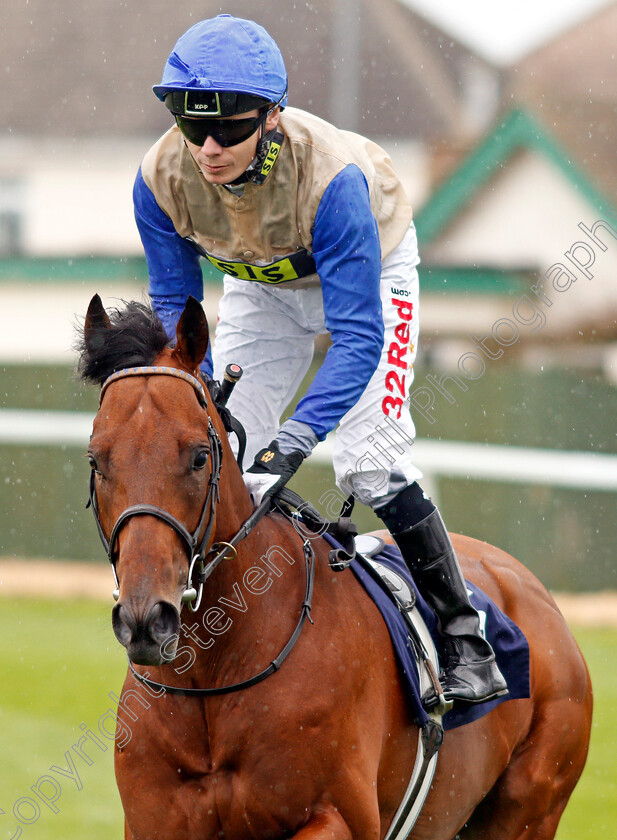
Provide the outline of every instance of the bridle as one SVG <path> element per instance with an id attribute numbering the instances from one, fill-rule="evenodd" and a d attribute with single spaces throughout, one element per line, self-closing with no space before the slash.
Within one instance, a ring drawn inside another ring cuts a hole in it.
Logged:
<path id="1" fill-rule="evenodd" d="M 128 520 L 136 516 L 149 515 L 164 521 L 179 535 L 188 551 L 189 559 L 189 570 L 182 600 L 193 612 L 199 608 L 204 581 L 199 583 L 199 593 L 192 585 L 193 570 L 198 563 L 201 572 L 205 571 L 204 559 L 215 548 L 214 554 L 220 545 L 210 545 L 215 519 L 216 506 L 219 500 L 219 485 L 222 460 L 222 443 L 209 417 L 208 420 L 208 436 L 211 466 L 207 492 L 198 525 L 192 533 L 174 516 L 164 509 L 151 504 L 141 503 L 127 508 L 118 516 L 108 540 L 101 525 L 95 487 L 96 469 L 91 469 L 88 507 L 92 507 L 99 535 L 110 562 L 116 586 L 113 594 L 116 601 L 119 596 L 119 585 L 115 565 L 115 548 L 120 530 Z M 144 366 L 120 370 L 110 375 L 101 386 L 99 406 L 106 391 L 113 382 L 126 377 L 159 375 L 172 376 L 188 382 L 194 389 L 203 409 L 207 406 L 204 388 L 197 378 L 182 370 L 170 367 Z"/>
<path id="2" fill-rule="evenodd" d="M 219 488 L 223 448 L 219 435 L 208 416 L 208 435 L 211 465 L 208 489 L 197 528 L 192 533 L 175 517 L 163 508 L 145 503 L 130 506 L 119 515 L 107 540 L 100 521 L 95 482 L 96 470 L 91 469 L 88 506 L 92 508 L 99 535 L 108 556 L 116 585 L 113 598 L 119 599 L 119 585 L 115 565 L 114 551 L 120 529 L 132 517 L 142 515 L 153 516 L 167 523 L 182 539 L 188 550 L 190 561 L 186 585 L 181 600 L 193 611 L 198 611 L 205 582 L 220 563 L 232 553 L 236 556 L 236 545 L 249 534 L 260 519 L 269 512 L 273 505 L 272 497 L 267 496 L 229 541 L 210 544 L 215 520 L 216 505 L 220 501 Z M 312 623 L 311 613 L 315 568 L 315 556 L 310 540 L 305 539 L 303 545 L 306 573 L 306 588 L 299 619 L 291 636 L 277 657 L 264 669 L 253 677 L 231 685 L 208 688 L 185 688 L 158 683 L 137 672 L 129 658 L 128 663 L 134 677 L 144 684 L 155 689 L 163 689 L 169 693 L 187 696 L 211 696 L 237 691 L 254 685 L 277 671 L 291 651 L 299 637 L 306 618 Z M 203 409 L 207 410 L 205 391 L 200 381 L 189 373 L 176 368 L 159 366 L 142 366 L 119 370 L 108 377 L 101 387 L 99 406 L 109 385 L 122 378 L 133 376 L 167 375 L 183 379 L 192 386 Z M 198 591 L 193 587 L 192 578 L 196 564 L 198 567 Z M 282 513 L 287 514 L 274 503 Z"/>

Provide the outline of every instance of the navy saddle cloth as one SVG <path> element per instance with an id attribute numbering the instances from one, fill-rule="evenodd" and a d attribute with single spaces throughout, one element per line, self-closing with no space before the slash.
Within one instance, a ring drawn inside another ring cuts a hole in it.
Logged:
<path id="1" fill-rule="evenodd" d="M 509 695 L 479 704 L 457 703 L 443 718 L 442 724 L 445 730 L 453 729 L 480 718 L 501 703 L 513 699 L 528 698 L 530 694 L 529 655 L 528 642 L 519 627 L 481 590 L 471 582 L 466 581 L 471 603 L 478 610 L 481 620 L 486 617 L 484 624 L 485 633 L 495 652 L 497 663 L 508 684 Z M 421 727 L 430 719 L 421 703 L 419 679 L 409 637 L 407 622 L 391 596 L 357 558 L 351 563 L 351 569 L 379 609 L 389 630 L 401 674 L 415 721 Z M 439 651 L 439 640 L 436 617 L 419 593 L 397 547 L 386 545 L 381 553 L 372 558 L 389 568 L 408 583 L 416 593 L 416 605 L 432 636 Z M 323 535 L 335 547 L 340 547 L 328 534 Z"/>

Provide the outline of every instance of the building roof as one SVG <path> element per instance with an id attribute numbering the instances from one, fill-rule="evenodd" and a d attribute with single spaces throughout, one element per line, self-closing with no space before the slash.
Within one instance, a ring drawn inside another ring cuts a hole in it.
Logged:
<path id="1" fill-rule="evenodd" d="M 437 302 L 450 301 L 450 316 L 458 305 L 459 326 L 454 319 L 447 322 L 442 309 L 430 314 L 440 330 L 470 329 L 471 318 L 477 319 L 477 298 L 472 307 L 464 306 L 471 293 L 482 293 L 485 307 L 491 296 L 508 294 L 511 301 L 494 311 L 493 324 L 505 323 L 512 311 L 518 323 L 528 326 L 531 308 L 539 319 L 536 303 L 544 303 L 548 312 L 543 323 L 527 332 L 531 338 L 547 321 L 550 325 L 542 335 L 575 334 L 587 324 L 600 331 L 613 331 L 617 300 L 617 289 L 613 279 L 617 270 L 617 232 L 614 226 L 617 209 L 557 141 L 529 113 L 516 109 L 502 118 L 454 172 L 439 187 L 416 216 L 421 261 L 420 272 L 424 293 L 433 292 Z M 492 323 L 485 310 L 480 320 L 485 319 L 484 330 Z M 537 288 L 548 290 L 547 296 Z"/>
<path id="2" fill-rule="evenodd" d="M 617 3 L 612 3 L 558 37 L 548 45 L 535 51 L 511 70 L 504 84 L 505 101 L 515 102 L 530 112 L 554 137 L 596 186 L 609 194 L 617 193 L 617 158 L 615 154 L 615 138 L 617 134 L 617 52 L 615 45 L 617 34 Z"/>
<path id="3" fill-rule="evenodd" d="M 477 89 L 477 75 L 493 78 L 490 66 L 396 0 L 311 0 L 301 3 L 272 4 L 271 0 L 239 0 L 223 5 L 217 0 L 203 0 L 198 6 L 188 0 L 151 0 L 147 4 L 113 0 L 65 0 L 59 5 L 43 0 L 31 0 L 15 5 L 9 21 L 0 30 L 0 48 L 3 58 L 5 96 L 1 134 L 82 138 L 157 136 L 169 125 L 169 115 L 152 94 L 151 86 L 159 81 L 163 65 L 178 36 L 199 19 L 227 11 L 262 22 L 280 44 L 287 63 L 290 80 L 290 104 L 310 110 L 331 121 L 374 137 L 420 138 L 436 144 L 450 141 L 467 127 L 471 85 Z"/>
<path id="4" fill-rule="evenodd" d="M 493 128 L 463 161 L 433 193 L 416 217 L 416 225 L 420 242 L 426 246 L 432 245 L 451 223 L 473 203 L 496 176 L 500 174 L 521 151 L 529 151 L 549 160 L 562 174 L 576 192 L 601 214 L 615 213 L 612 203 L 594 184 L 559 144 L 532 115 L 518 107 L 499 120 Z"/>
<path id="5" fill-rule="evenodd" d="M 479 0 L 463 3 L 457 0 L 400 0 L 405 4 L 434 23 L 447 34 L 451 35 L 479 55 L 499 66 L 512 66 L 529 53 L 554 40 L 563 32 L 574 27 L 601 7 L 605 6 L 612 0 L 548 0 L 540 4 L 535 0 L 518 0 L 514 2 L 490 3 Z"/>

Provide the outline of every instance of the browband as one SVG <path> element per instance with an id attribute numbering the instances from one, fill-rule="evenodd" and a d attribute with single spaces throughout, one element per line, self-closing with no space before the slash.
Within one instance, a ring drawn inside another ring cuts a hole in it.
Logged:
<path id="1" fill-rule="evenodd" d="M 101 404 L 105 391 L 110 384 L 118 379 L 130 376 L 171 375 L 184 380 L 191 384 L 197 394 L 200 403 L 205 409 L 206 405 L 206 397 L 204 388 L 197 378 L 191 374 L 178 368 L 157 366 L 142 366 L 138 367 L 121 369 L 110 375 L 104 382 L 101 388 L 99 401 L 99 405 Z"/>

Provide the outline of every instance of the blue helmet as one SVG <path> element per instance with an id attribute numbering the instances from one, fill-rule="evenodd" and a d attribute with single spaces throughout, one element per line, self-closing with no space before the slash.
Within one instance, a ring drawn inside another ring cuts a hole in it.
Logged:
<path id="1" fill-rule="evenodd" d="M 252 21 L 241 19 L 225 14 L 195 24 L 178 40 L 166 63 L 161 84 L 153 87 L 154 92 L 173 113 L 207 117 L 228 116 L 249 111 L 273 102 L 284 108 L 287 103 L 287 76 L 283 57 L 277 45 L 264 28 Z"/>

